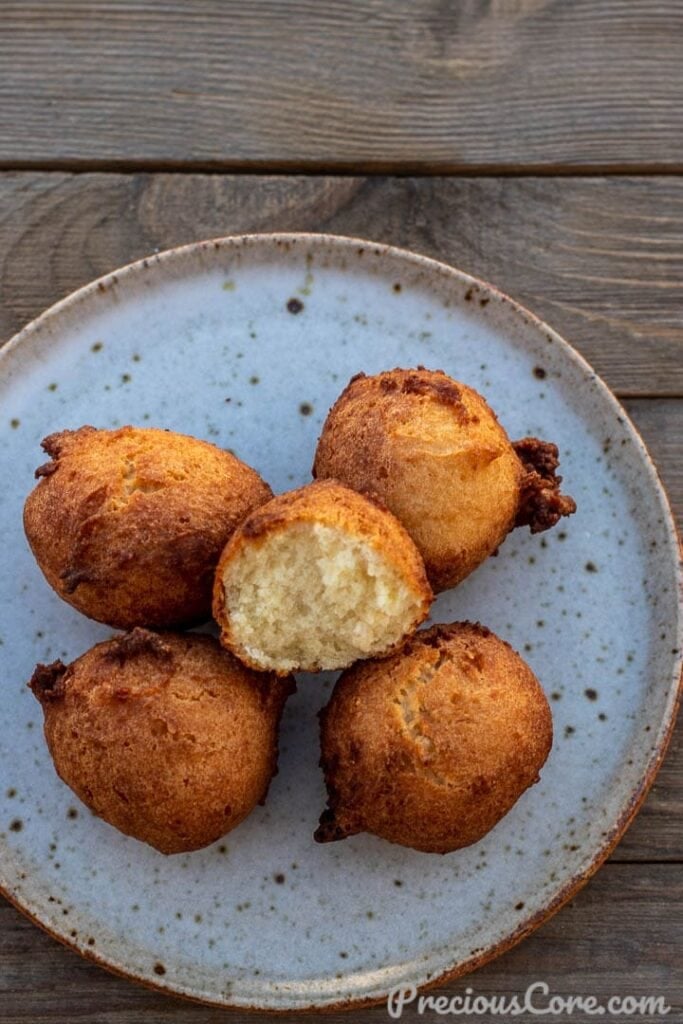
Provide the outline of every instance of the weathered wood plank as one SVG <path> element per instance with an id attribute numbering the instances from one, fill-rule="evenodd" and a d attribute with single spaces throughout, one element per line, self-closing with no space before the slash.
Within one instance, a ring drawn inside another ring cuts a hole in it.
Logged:
<path id="1" fill-rule="evenodd" d="M 574 0 L 570 4 L 541 0 L 446 2 L 439 0 L 265 0 L 246 4 L 237 0 L 159 0 L 155 2 L 68 0 L 3 2 L 0 38 L 0 161 L 54 167 L 55 161 L 97 163 L 124 161 L 227 167 L 397 169 L 530 168 L 683 166 L 683 8 L 673 0 Z"/>
<path id="2" fill-rule="evenodd" d="M 527 940 L 480 971 L 438 989 L 439 994 L 463 994 L 469 985 L 477 995 L 523 995 L 531 981 L 545 981 L 553 995 L 595 995 L 601 1002 L 613 995 L 662 995 L 673 1009 L 666 1019 L 675 1022 L 683 1009 L 683 977 L 679 971 L 683 926 L 683 881 L 678 866 L 649 865 L 629 866 L 609 864 L 564 909 Z M 226 1019 L 224 1013 L 157 994 L 108 974 L 65 949 L 24 919 L 17 911 L 0 900 L 0 1002 L 3 1024 L 61 1024 L 82 1019 L 92 1024 L 139 1024 L 172 1019 L 175 1024 L 215 1024 Z M 351 1012 L 326 1015 L 326 1021 L 379 1023 L 388 1020 L 385 1006 Z M 269 1015 L 235 1012 L 229 1020 L 251 1024 L 273 1020 Z M 661 1023 L 661 1016 L 644 1015 L 636 1018 L 646 1024 Z M 413 1006 L 406 1008 L 403 1020 L 420 1020 Z M 514 1019 L 526 1024 L 538 1018 L 525 1014 Z M 432 1012 L 422 1019 L 436 1020 Z M 500 1019 L 485 1015 L 478 1020 Z"/>
<path id="3" fill-rule="evenodd" d="M 680 527 L 683 527 L 683 400 L 650 400 L 624 399 L 624 406 L 643 438 L 656 464 L 669 497 L 672 509 Z"/>
<path id="4" fill-rule="evenodd" d="M 246 231 L 321 230 L 357 235 L 416 249 L 490 280 L 551 323 L 584 353 L 618 394 L 683 394 L 683 177 L 582 179 L 275 177 L 160 174 L 156 175 L 7 173 L 0 176 L 0 336 L 3 340 L 52 302 L 93 277 L 152 251 L 201 238 Z"/>

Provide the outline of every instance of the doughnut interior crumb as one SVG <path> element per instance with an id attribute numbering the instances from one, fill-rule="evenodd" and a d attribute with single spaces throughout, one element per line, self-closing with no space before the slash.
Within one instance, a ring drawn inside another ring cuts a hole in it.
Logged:
<path id="1" fill-rule="evenodd" d="M 406 585 L 405 579 L 369 542 L 335 527 L 319 523 L 302 522 L 268 536 L 260 544 L 245 546 L 224 571 L 223 584 L 233 637 L 252 661 L 267 669 L 287 671 L 299 668 L 313 669 L 347 665 L 360 658 L 376 655 L 397 644 L 421 616 L 422 596 Z"/>

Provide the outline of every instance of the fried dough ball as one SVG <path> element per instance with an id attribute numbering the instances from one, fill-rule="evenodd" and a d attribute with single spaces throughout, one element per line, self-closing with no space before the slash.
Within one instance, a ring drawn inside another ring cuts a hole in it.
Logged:
<path id="1" fill-rule="evenodd" d="M 285 673 L 298 670 L 313 671 L 343 667 L 358 659 L 388 652 L 426 618 L 432 598 L 422 559 L 406 531 L 388 511 L 335 481 L 324 481 L 279 496 L 250 515 L 236 531 L 220 558 L 214 588 L 214 616 L 221 627 L 221 642 L 252 668 Z"/>
<path id="2" fill-rule="evenodd" d="M 157 634 L 139 628 L 93 647 L 67 668 L 59 661 L 37 667 L 29 685 L 43 707 L 45 735 L 58 775 L 93 812 L 124 833 L 145 842 L 167 855 L 205 847 L 236 827 L 265 797 L 277 764 L 277 732 L 284 701 L 294 687 L 292 681 L 252 672 L 223 650 L 214 638 L 195 634 Z"/>
<path id="3" fill-rule="evenodd" d="M 342 674 L 321 717 L 322 764 L 328 789 L 329 807 L 322 815 L 315 839 L 324 843 L 366 831 L 398 844 L 426 852 L 446 853 L 477 842 L 506 814 L 528 787 L 535 783 L 552 745 L 552 721 L 549 705 L 534 674 L 509 645 L 478 624 L 456 623 L 420 631 L 390 658 L 357 664 Z"/>
<path id="4" fill-rule="evenodd" d="M 116 430 L 99 430 L 88 426 L 48 436 L 41 444 L 52 460 L 35 472 L 40 481 L 26 500 L 24 512 L 25 533 L 39 566 L 56 593 L 86 616 L 122 629 L 137 625 L 164 628 L 196 624 L 210 617 L 213 574 L 218 558 L 230 535 L 247 514 L 270 498 L 273 493 L 256 472 L 230 453 L 204 441 L 167 431 L 126 426 Z"/>
<path id="5" fill-rule="evenodd" d="M 313 470 L 316 479 L 334 478 L 362 493 L 376 494 L 406 527 L 424 558 L 431 585 L 436 592 L 455 586 L 498 548 L 510 530 L 519 525 L 529 525 L 533 533 L 550 528 L 562 517 L 575 511 L 575 502 L 559 492 L 557 446 L 531 438 L 512 444 L 490 408 L 477 392 L 442 373 L 419 367 L 415 370 L 396 369 L 373 376 L 356 375 L 330 410 L 318 444 Z"/>

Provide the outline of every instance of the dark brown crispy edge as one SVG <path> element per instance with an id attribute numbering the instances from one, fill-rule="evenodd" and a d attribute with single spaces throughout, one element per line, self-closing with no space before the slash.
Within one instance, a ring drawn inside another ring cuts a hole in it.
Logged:
<path id="1" fill-rule="evenodd" d="M 521 484 L 519 505 L 515 527 L 529 525 L 531 533 L 542 532 L 554 526 L 562 517 L 571 515 L 576 512 L 576 502 L 570 496 L 562 494 L 560 490 L 562 479 L 556 472 L 559 465 L 559 450 L 555 444 L 532 437 L 527 437 L 513 442 L 513 447 L 524 469 L 524 476 Z"/>
<path id="2" fill-rule="evenodd" d="M 79 435 L 86 435 L 96 432 L 97 428 L 90 425 L 85 425 L 75 430 L 64 430 L 47 435 L 41 442 L 42 448 L 52 461 L 38 467 L 34 474 L 37 479 L 51 475 L 59 468 L 59 460 L 68 442 Z"/>
<path id="3" fill-rule="evenodd" d="M 166 659 L 172 657 L 172 650 L 159 634 L 137 627 L 127 633 L 116 636 L 96 646 L 100 648 L 103 657 L 115 660 L 121 665 L 129 658 L 145 653 Z M 48 664 L 38 663 L 28 683 L 30 689 L 41 704 L 63 698 L 65 694 L 67 679 L 73 668 L 75 662 L 67 666 L 60 659 Z"/>
<path id="4" fill-rule="evenodd" d="M 71 667 L 65 665 L 61 660 L 57 660 L 49 664 L 38 663 L 28 683 L 30 689 L 41 704 L 63 698 L 65 690 L 65 679 Z"/>
<path id="5" fill-rule="evenodd" d="M 126 661 L 141 654 L 146 654 L 167 660 L 171 658 L 173 654 L 171 647 L 163 639 L 160 635 L 150 630 L 140 627 L 136 627 L 131 630 L 110 640 L 106 648 L 102 653 L 105 658 L 115 660 L 121 665 Z"/>

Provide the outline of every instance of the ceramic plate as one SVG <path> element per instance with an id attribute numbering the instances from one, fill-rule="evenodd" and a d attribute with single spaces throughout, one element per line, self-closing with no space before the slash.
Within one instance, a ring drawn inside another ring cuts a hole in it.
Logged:
<path id="1" fill-rule="evenodd" d="M 1 534 L 3 538 L 0 735 L 0 883 L 10 899 L 53 934 L 106 966 L 167 990 L 219 1004 L 279 1010 L 379 1001 L 398 983 L 424 984 L 471 969 L 516 942 L 568 898 L 606 856 L 637 808 L 659 765 L 674 715 L 679 674 L 676 536 L 667 503 L 645 448 L 617 402 L 588 366 L 557 334 L 494 289 L 440 263 L 394 249 L 334 236 L 249 236 L 189 246 L 136 263 L 73 294 L 24 330 L 1 352 Z M 303 677 L 284 717 L 280 767 L 266 803 L 226 839 L 199 853 L 166 858 L 93 817 L 56 777 L 43 740 L 40 708 L 25 685 L 36 662 L 73 658 L 111 631 L 82 617 L 51 593 L 30 555 L 22 533 L 21 510 L 42 456 L 38 442 L 48 432 L 80 426 L 155 425 L 193 434 L 237 451 L 280 492 L 308 482 L 316 440 L 327 409 L 353 373 L 420 364 L 441 369 L 482 391 L 512 437 L 536 435 L 559 443 L 566 489 L 578 500 L 578 514 L 540 537 L 518 529 L 474 575 L 434 604 L 431 621 L 478 619 L 512 643 L 536 671 L 552 703 L 556 740 L 541 780 L 477 846 L 445 856 L 419 854 L 364 835 L 321 847 L 311 837 L 325 800 L 318 760 L 316 711 L 329 695 L 333 676 Z"/>

